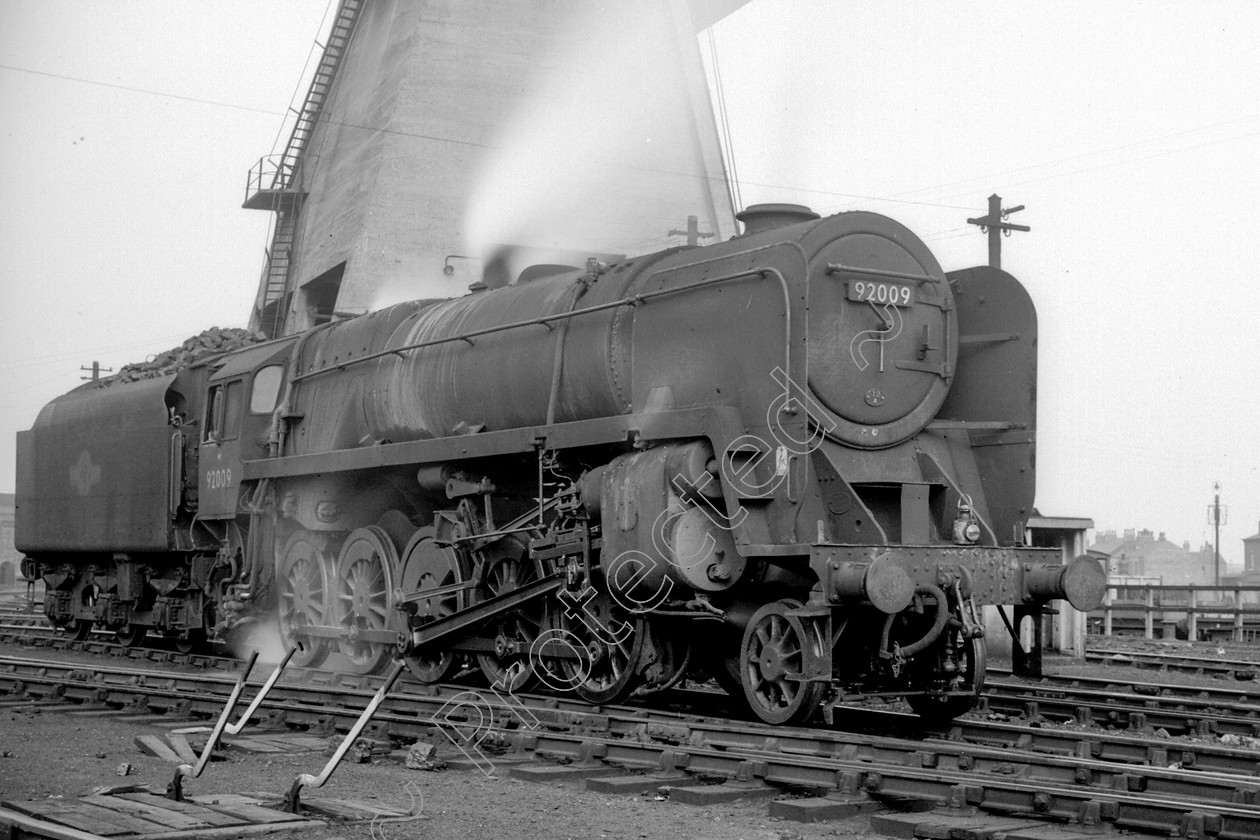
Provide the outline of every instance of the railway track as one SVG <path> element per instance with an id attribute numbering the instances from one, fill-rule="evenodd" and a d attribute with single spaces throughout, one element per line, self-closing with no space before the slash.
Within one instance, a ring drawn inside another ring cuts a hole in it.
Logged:
<path id="1" fill-rule="evenodd" d="M 474 697 L 466 686 L 441 686 L 422 691 L 401 690 L 390 696 L 375 720 L 393 740 L 432 737 L 435 729 L 474 725 L 474 711 L 489 710 L 492 722 L 476 745 L 489 765 L 519 766 L 526 776 L 550 757 L 577 762 L 577 772 L 589 775 L 634 771 L 684 787 L 699 781 L 727 780 L 725 785 L 819 793 L 866 804 L 909 799 L 1063 822 L 1110 824 L 1117 828 L 1166 834 L 1206 825 L 1222 838 L 1260 837 L 1260 771 L 1254 751 L 1235 751 L 1204 745 L 1193 748 L 1153 746 L 1148 738 L 1140 754 L 1134 738 L 1082 733 L 1045 740 L 1038 728 L 1001 725 L 984 729 L 978 740 L 975 723 L 936 733 L 920 731 L 910 715 L 859 708 L 847 731 L 774 727 L 692 714 L 625 706 L 595 708 L 535 694 L 502 699 L 486 689 Z M 0 656 L 0 688 L 49 710 L 95 704 L 170 715 L 207 716 L 217 711 L 235 680 L 229 675 L 210 672 L 174 673 L 120 665 L 95 666 Z M 296 726 L 345 727 L 366 703 L 372 688 L 281 683 L 262 706 L 271 721 Z M 865 733 L 866 728 L 903 733 L 903 738 Z"/>
<path id="2" fill-rule="evenodd" d="M 1247 749 L 1236 749 L 1199 740 L 1188 741 L 1165 738 L 1152 742 L 1152 725 L 1136 715 L 1081 715 L 1076 705 L 1068 715 L 1070 723 L 1062 727 L 1053 726 L 1053 715 L 1025 714 L 1031 710 L 1026 703 L 1015 713 L 1004 715 L 970 716 L 954 721 L 944 736 L 948 739 L 1007 749 L 1030 749 L 1051 754 L 1101 758 L 1132 764 L 1181 764 L 1212 772 L 1249 775 L 1257 773 L 1256 756 Z M 237 660 L 227 657 L 181 654 L 172 650 L 125 648 L 111 642 L 69 642 L 66 649 L 126 659 L 131 662 L 209 668 L 230 674 L 239 666 Z M 653 708 L 656 714 L 688 715 L 701 708 L 708 716 L 736 720 L 748 717 L 724 692 L 704 688 L 678 689 L 657 697 Z M 847 707 L 836 727 L 851 732 L 897 732 L 913 738 L 923 737 L 923 723 L 916 715 L 875 707 Z M 379 685 L 380 679 L 316 669 L 289 668 L 285 682 L 328 690 L 372 691 Z M 555 696 L 549 698 L 555 708 L 578 714 L 590 713 L 591 707 L 585 703 Z M 1174 729 L 1199 734 L 1208 730 L 1203 725 L 1189 723 Z M 469 690 L 469 686 L 453 686 L 450 690 Z M 1114 713 L 1115 709 L 1106 701 L 1103 706 Z M 1098 736 L 1105 731 L 1106 741 Z"/>
<path id="3" fill-rule="evenodd" d="M 1038 684 L 990 678 L 979 711 L 986 715 L 998 715 L 1034 726 L 1069 724 L 1079 727 L 1121 728 L 1144 737 L 1162 730 L 1165 735 L 1229 736 L 1260 737 L 1260 704 L 1242 692 L 1212 697 L 1188 696 L 1193 687 L 1144 684 L 1098 687 L 1099 681 L 1083 681 L 1078 678 L 1047 679 Z M 0 623 L 0 639 L 45 647 L 143 661 L 233 670 L 237 660 L 227 656 L 181 653 L 159 639 L 153 647 L 125 647 L 114 642 L 112 634 L 104 633 L 80 642 L 46 626 L 35 635 L 18 626 L 16 633 Z M 663 699 L 681 706 L 715 706 L 719 715 L 738 716 L 741 710 L 721 692 L 676 690 Z M 294 669 L 294 674 L 307 684 L 331 684 L 365 688 L 374 686 L 374 679 L 311 669 Z"/>
<path id="4" fill-rule="evenodd" d="M 1080 677 L 1047 677 L 1036 683 L 1018 681 L 998 669 L 991 669 L 980 711 L 1022 721 L 1032 725 L 1059 724 L 1126 729 L 1144 737 L 1161 730 L 1170 735 L 1233 735 L 1251 738 L 1260 736 L 1260 702 L 1241 689 L 1206 689 L 1157 683 L 1127 683 Z M 0 623 L 0 640 L 131 659 L 232 670 L 237 661 L 229 656 L 181 653 L 168 640 L 154 639 L 152 646 L 126 647 L 115 643 L 113 633 L 98 632 L 81 642 L 47 625 L 39 616 L 28 622 Z M 721 714 L 738 715 L 740 710 L 722 693 L 675 691 L 668 695 L 675 704 L 717 705 Z M 372 687 L 373 679 L 309 669 L 293 669 L 307 683 L 325 683 L 334 678 L 339 686 Z"/>

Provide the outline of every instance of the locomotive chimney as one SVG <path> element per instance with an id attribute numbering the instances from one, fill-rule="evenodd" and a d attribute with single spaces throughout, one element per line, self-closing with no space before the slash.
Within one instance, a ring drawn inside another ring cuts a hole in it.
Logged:
<path id="1" fill-rule="evenodd" d="M 786 226 L 819 219 L 819 215 L 806 206 L 794 204 L 778 203 L 763 203 L 749 206 L 735 216 L 744 224 L 744 235 L 751 235 Z"/>

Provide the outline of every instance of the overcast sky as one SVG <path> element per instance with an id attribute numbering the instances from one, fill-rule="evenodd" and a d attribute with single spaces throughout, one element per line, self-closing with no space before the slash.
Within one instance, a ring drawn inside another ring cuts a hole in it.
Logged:
<path id="1" fill-rule="evenodd" d="M 1260 306 L 1260 60 L 1260 4 L 1252 2 L 968 3 L 913 4 L 755 0 L 713 30 L 743 202 L 795 201 L 825 213 L 857 208 L 887 213 L 923 236 L 948 271 L 986 261 L 986 239 L 964 219 L 984 214 L 990 192 L 1027 208 L 1012 219 L 1033 228 L 1004 240 L 1003 264 L 1028 286 L 1040 316 L 1038 506 L 1043 515 L 1091 517 L 1103 529 L 1147 528 L 1196 547 L 1213 536 L 1206 512 L 1216 480 L 1230 512 L 1220 543 L 1226 560 L 1241 562 L 1241 539 L 1260 530 Z M 326 11 L 323 2 L 81 2 L 0 0 L 0 492 L 13 489 L 13 433 L 29 426 L 43 403 L 79 384 L 79 367 L 95 360 L 114 368 L 162 350 L 209 326 L 244 326 L 267 246 L 268 213 L 240 210 L 248 167 L 271 150 Z"/>

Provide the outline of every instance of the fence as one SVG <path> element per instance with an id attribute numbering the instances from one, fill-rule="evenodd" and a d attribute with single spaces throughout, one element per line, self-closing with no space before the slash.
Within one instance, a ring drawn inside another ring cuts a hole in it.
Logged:
<path id="1" fill-rule="evenodd" d="M 1122 583 L 1108 587 L 1101 608 L 1088 613 L 1088 632 L 1107 636 L 1135 634 L 1140 629 L 1145 639 L 1179 637 L 1195 640 L 1225 640 L 1244 642 L 1260 640 L 1260 586 L 1165 585 Z"/>

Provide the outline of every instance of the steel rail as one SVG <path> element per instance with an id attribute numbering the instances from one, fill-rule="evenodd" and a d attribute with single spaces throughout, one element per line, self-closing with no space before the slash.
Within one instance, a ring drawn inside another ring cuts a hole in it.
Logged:
<path id="1" fill-rule="evenodd" d="M 1062 687 L 1066 689 L 1096 687 L 1102 690 L 1113 691 L 1127 690 L 1140 697 L 1168 701 L 1178 697 L 1222 703 L 1260 703 L 1260 687 L 1238 688 L 1177 683 L 1149 682 L 1108 677 L 1070 674 L 1045 674 L 1036 678 L 1021 678 L 1014 675 L 1011 670 L 990 665 L 987 669 L 988 680 L 998 679 L 1015 680 L 1030 688 Z"/>
<path id="2" fill-rule="evenodd" d="M 952 722 L 949 737 L 983 746 L 994 745 L 1009 749 L 1034 749 L 1066 755 L 1091 756 L 1131 763 L 1172 764 L 1208 771 L 1259 775 L 1254 756 L 1226 745 L 1172 739 L 1151 741 L 1155 723 L 1162 723 L 1149 707 L 1122 710 L 1107 705 L 1095 720 L 1092 711 L 1082 717 L 1078 704 L 1059 703 L 1059 716 L 1071 722 L 1065 730 L 1046 725 L 1055 721 L 1040 714 L 1045 697 L 1026 701 L 1017 709 L 1007 704 L 1015 719 L 1007 721 L 966 717 Z M 918 739 L 931 732 L 917 716 L 865 705 L 845 706 L 835 728 L 851 731 L 895 731 Z M 310 690 L 369 691 L 376 687 L 379 678 L 291 667 L 289 676 Z M 660 701 L 693 708 L 707 707 L 726 717 L 740 717 L 741 709 L 725 692 L 694 688 L 672 690 L 658 700 L 653 714 L 661 717 Z M 209 664 L 229 673 L 239 664 L 233 659 L 184 655 L 150 650 L 145 658 L 169 661 L 190 660 L 194 666 Z M 1174 731 L 1211 732 L 1211 718 L 1204 725 L 1182 712 L 1169 723 Z M 591 712 L 591 707 L 577 699 L 552 696 L 548 701 L 557 708 L 579 715 Z M 149 671 L 112 668 L 126 680 L 128 689 L 155 676 Z M 194 684 L 177 683 L 165 672 L 159 682 L 178 692 L 192 690 Z M 143 657 L 145 650 L 113 647 L 112 653 L 124 651 L 134 659 Z M 0 657 L 0 672 L 7 663 L 26 663 L 26 659 Z M 1254 718 L 1238 720 L 1238 728 L 1257 725 Z M 93 643 L 71 643 L 72 648 L 92 649 Z M 63 663 L 46 662 L 36 667 L 65 667 Z M 627 706 L 619 708 L 631 713 L 640 707 Z M 1116 726 L 1128 727 L 1128 732 L 1114 732 Z M 467 691 L 465 686 L 451 686 L 454 691 Z M 981 706 L 995 701 L 986 695 Z M 688 713 L 673 713 L 686 720 Z M 1103 724 L 1109 727 L 1103 739 Z"/>
<path id="3" fill-rule="evenodd" d="M 1197 671 L 1217 673 L 1231 673 L 1241 671 L 1255 673 L 1260 672 L 1260 661 L 1221 659 L 1142 651 L 1122 650 L 1106 650 L 1087 648 L 1085 652 L 1085 660 L 1117 665 L 1133 664 L 1137 663 L 1158 665 L 1167 669 Z"/>
<path id="4" fill-rule="evenodd" d="M 1138 697 L 1131 692 L 1094 690 L 1082 688 L 1038 687 L 998 681 L 986 682 L 986 693 L 982 701 L 984 708 L 1033 719 L 1053 716 L 1060 720 L 1088 724 L 1098 718 L 1132 728 L 1150 731 L 1160 727 L 1173 734 L 1231 734 L 1252 737 L 1260 736 L 1260 703 L 1225 704 L 1208 700 L 1179 697 Z"/>

